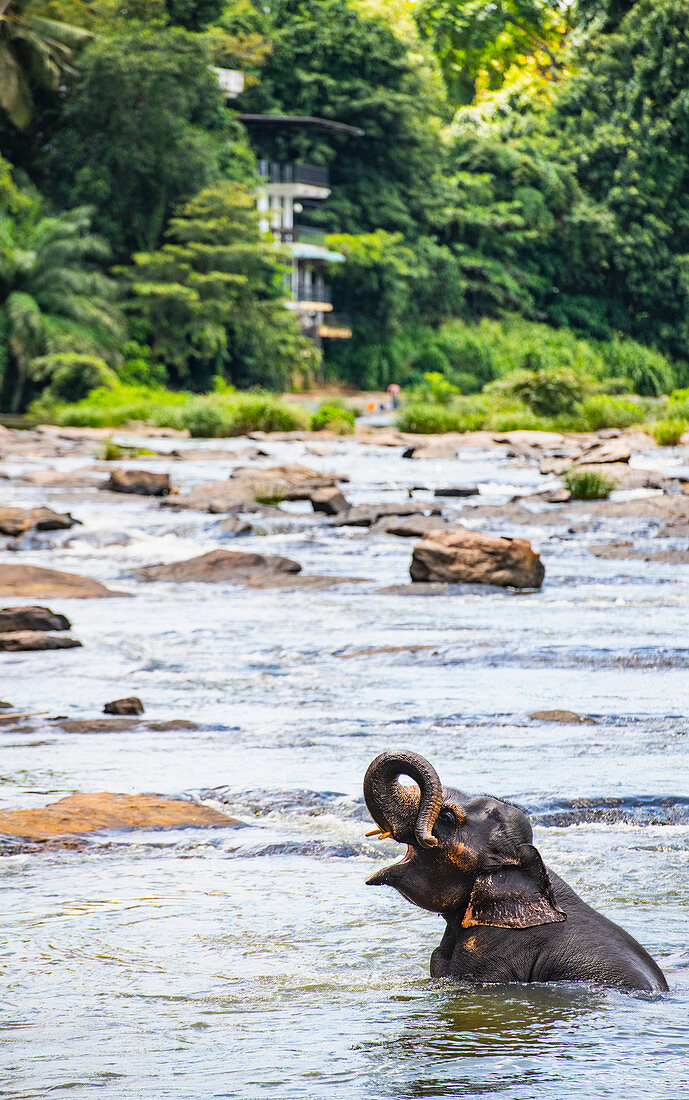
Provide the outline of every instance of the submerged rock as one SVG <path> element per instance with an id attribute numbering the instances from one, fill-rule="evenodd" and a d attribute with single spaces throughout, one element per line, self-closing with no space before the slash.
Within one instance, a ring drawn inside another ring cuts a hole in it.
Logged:
<path id="1" fill-rule="evenodd" d="M 144 707 L 141 701 L 138 697 L 126 697 L 106 703 L 103 708 L 104 714 L 117 715 L 140 715 L 144 713 Z"/>
<path id="2" fill-rule="evenodd" d="M 55 613 L 46 607 L 38 606 L 26 606 L 0 609 L 0 633 L 12 631 L 66 631 L 71 629 L 71 623 L 66 616 Z"/>
<path id="3" fill-rule="evenodd" d="M 112 591 L 97 581 L 80 575 L 29 565 L 0 562 L 0 596 L 19 596 L 81 598 L 99 598 L 120 596 L 125 594 Z"/>
<path id="4" fill-rule="evenodd" d="M 347 511 L 350 507 L 349 503 L 340 490 L 334 487 L 328 487 L 310 491 L 308 498 L 312 505 L 313 511 L 329 515 L 335 515 Z"/>
<path id="5" fill-rule="evenodd" d="M 171 489 L 169 474 L 137 469 L 137 470 L 118 469 L 112 471 L 109 479 L 102 488 L 115 492 L 158 497 L 169 495 Z"/>
<path id="6" fill-rule="evenodd" d="M 540 588 L 545 570 L 539 557 L 526 540 L 494 536 L 467 529 L 454 529 L 447 531 L 432 531 L 414 548 L 410 571 L 411 581 L 494 585 L 504 587 L 527 588 Z"/>
<path id="7" fill-rule="evenodd" d="M 139 717 L 116 716 L 116 717 L 81 719 L 71 719 L 63 717 L 53 718 L 49 720 L 65 732 L 78 734 L 126 732 L 141 727 L 155 732 L 182 731 L 195 731 L 199 729 L 198 724 L 192 721 L 183 719 L 175 719 L 159 721 L 148 721 Z"/>
<path id="8" fill-rule="evenodd" d="M 146 581 L 161 580 L 196 582 L 211 582 L 250 579 L 254 581 L 262 577 L 269 577 L 278 574 L 295 574 L 301 572 L 301 564 L 282 556 L 218 549 L 199 556 L 179 562 L 155 564 L 138 569 L 135 574 L 138 579 Z"/>
<path id="9" fill-rule="evenodd" d="M 533 720 L 563 724 L 578 724 L 597 725 L 595 720 L 587 716 L 582 716 L 575 712 L 567 710 L 554 709 L 556 710 L 549 710 L 537 711 L 529 714 L 529 718 Z"/>
<path id="10" fill-rule="evenodd" d="M 231 535 L 240 535 L 251 534 L 253 531 L 253 527 L 248 521 L 240 518 L 239 516 L 232 515 L 225 519 L 222 523 L 221 529 L 224 534 Z"/>
<path id="11" fill-rule="evenodd" d="M 412 537 L 421 538 L 426 536 L 430 531 L 447 529 L 450 525 L 440 516 L 411 515 L 413 516 L 389 516 L 380 518 L 370 529 L 372 533 L 381 533 L 394 535 L 400 537 Z"/>
<path id="12" fill-rule="evenodd" d="M 0 811 L 0 835 L 42 841 L 115 829 L 152 829 L 180 826 L 225 826 L 238 824 L 237 819 L 206 806 L 179 799 L 170 798 L 155 794 L 130 795 L 118 793 L 75 793 L 43 808 Z"/>
<path id="13" fill-rule="evenodd" d="M 433 502 L 424 502 L 408 501 L 404 502 L 369 504 L 355 506 L 338 515 L 334 521 L 334 526 L 357 526 L 366 527 L 371 526 L 384 517 L 395 517 L 430 514 L 438 516 L 441 512 L 441 506 Z"/>
<path id="14" fill-rule="evenodd" d="M 20 652 L 77 648 L 83 645 L 75 637 L 45 633 L 41 631 L 26 630 L 0 633 L 0 652 Z"/>
<path id="15" fill-rule="evenodd" d="M 29 509 L 25 509 L 17 507 L 0 507 L 0 534 L 15 537 L 29 531 L 37 530 L 42 531 L 68 529 L 81 523 L 68 513 L 59 513 L 48 507 L 40 507 Z"/>

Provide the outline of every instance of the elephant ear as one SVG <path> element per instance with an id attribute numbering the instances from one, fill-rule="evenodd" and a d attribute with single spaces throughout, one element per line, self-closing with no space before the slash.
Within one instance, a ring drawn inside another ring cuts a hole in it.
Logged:
<path id="1" fill-rule="evenodd" d="M 546 869 L 536 848 L 525 843 L 519 847 L 519 859 L 480 873 L 476 877 L 472 891 L 462 923 L 463 928 L 482 925 L 510 928 L 524 928 L 564 921 L 567 917 L 557 904 Z"/>

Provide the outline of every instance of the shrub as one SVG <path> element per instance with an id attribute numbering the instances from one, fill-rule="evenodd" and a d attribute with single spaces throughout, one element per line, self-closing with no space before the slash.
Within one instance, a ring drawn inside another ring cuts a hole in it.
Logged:
<path id="1" fill-rule="evenodd" d="M 450 363 L 447 357 L 440 348 L 434 345 L 429 345 L 416 354 L 411 360 L 409 364 L 409 370 L 415 374 L 422 376 L 426 374 L 433 373 L 443 375 L 449 372 L 450 368 Z"/>
<path id="2" fill-rule="evenodd" d="M 442 373 L 434 372 L 424 373 L 422 379 L 409 392 L 409 396 L 412 401 L 420 402 L 437 403 L 443 405 L 449 405 L 455 397 L 460 394 L 459 388 L 448 381 Z"/>
<path id="3" fill-rule="evenodd" d="M 632 390 L 642 396 L 657 396 L 669 392 L 676 383 L 676 372 L 671 362 L 659 351 L 639 344 L 632 340 L 615 338 L 596 345 L 608 374 L 616 378 L 628 379 Z"/>
<path id="4" fill-rule="evenodd" d="M 689 388 L 674 390 L 670 395 L 667 406 L 668 418 L 677 419 L 685 419 L 689 420 Z"/>
<path id="5" fill-rule="evenodd" d="M 180 415 L 180 425 L 190 431 L 191 436 L 195 438 L 215 438 L 229 433 L 225 431 L 226 425 L 226 418 L 218 405 L 210 400 L 201 397 L 190 402 Z"/>
<path id="6" fill-rule="evenodd" d="M 351 434 L 354 430 L 355 416 L 353 411 L 345 407 L 342 403 L 335 400 L 331 400 L 322 404 L 316 412 L 311 416 L 310 427 L 312 431 L 327 429 L 343 434 Z"/>
<path id="7" fill-rule="evenodd" d="M 486 410 L 477 403 L 456 402 L 451 406 L 442 406 L 436 403 L 427 403 L 411 402 L 404 406 L 396 419 L 396 425 L 400 431 L 422 434 L 434 434 L 448 432 L 462 432 L 480 430 L 485 424 Z"/>
<path id="8" fill-rule="evenodd" d="M 559 414 L 573 413 L 578 405 L 593 386 L 593 379 L 579 373 L 568 367 L 538 369 L 516 370 L 499 381 L 493 383 L 486 389 L 501 398 L 515 399 L 539 416 L 555 416 Z"/>
<path id="9" fill-rule="evenodd" d="M 682 436 L 689 426 L 689 424 L 686 420 L 678 418 L 671 418 L 657 421 L 649 427 L 653 437 L 658 444 L 662 446 L 673 446 L 677 444 Z"/>
<path id="10" fill-rule="evenodd" d="M 616 481 L 597 471 L 572 468 L 565 473 L 563 477 L 564 484 L 575 500 L 586 500 L 607 499 L 616 486 Z"/>
<path id="11" fill-rule="evenodd" d="M 38 377 L 49 379 L 47 388 L 42 396 L 44 400 L 56 402 L 74 402 L 83 399 L 92 390 L 100 386 L 111 386 L 116 383 L 116 375 L 101 357 L 92 355 L 68 352 L 49 355 L 36 359 L 33 365 Z"/>
<path id="12" fill-rule="evenodd" d="M 628 398 L 603 394 L 595 394 L 590 396 L 582 403 L 580 411 L 583 422 L 582 430 L 596 431 L 601 428 L 625 428 L 639 423 L 643 418 L 646 410 L 643 405 Z"/>

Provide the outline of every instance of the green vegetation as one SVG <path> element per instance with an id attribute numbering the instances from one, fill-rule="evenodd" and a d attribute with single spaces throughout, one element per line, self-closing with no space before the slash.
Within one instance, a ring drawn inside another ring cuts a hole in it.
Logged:
<path id="1" fill-rule="evenodd" d="M 578 469 L 574 468 L 565 472 L 563 479 L 565 486 L 570 492 L 574 500 L 588 500 L 607 499 L 616 487 L 616 481 L 595 470 Z"/>
<path id="2" fill-rule="evenodd" d="M 370 0 L 133 0 L 4 0 L 0 27 L 0 210 L 0 409 L 20 412 L 35 401 L 44 414 L 117 422 L 183 416 L 194 434 L 224 435 L 257 418 L 283 425 L 282 411 L 220 389 L 215 379 L 239 390 L 279 391 L 333 378 L 374 390 L 398 381 L 408 395 L 398 423 L 426 431 L 527 426 L 578 430 L 658 421 L 657 436 L 671 438 L 661 421 L 689 421 L 689 279 L 689 223 L 685 215 L 689 144 L 689 4 L 680 0 Z M 346 315 L 352 339 L 325 339 L 322 351 L 302 336 L 293 314 L 283 308 L 285 257 L 259 229 L 254 203 L 258 159 L 328 166 L 332 195 L 303 213 L 347 259 L 329 272 L 336 310 Z M 361 128 L 362 136 L 318 126 L 244 127 L 242 114 L 312 115 Z M 214 72 L 215 66 L 242 69 L 247 87 L 229 109 Z M 348 431 L 349 415 L 319 409 L 313 422 Z"/>
<path id="3" fill-rule="evenodd" d="M 333 399 L 322 404 L 311 418 L 310 427 L 312 431 L 327 429 L 334 431 L 340 434 L 350 434 L 354 431 L 355 421 L 355 413 L 350 409 L 346 408 L 344 404 Z"/>
<path id="4" fill-rule="evenodd" d="M 47 419 L 58 424 L 95 427 L 120 426 L 128 422 L 148 420 L 157 426 L 189 430 L 193 436 L 204 437 L 236 436 L 251 431 L 290 431 L 308 427 L 308 415 L 301 407 L 286 403 L 269 394 L 251 393 L 217 393 L 202 397 L 187 393 L 147 387 L 116 384 L 111 387 L 100 387 L 92 391 L 87 398 L 73 404 L 45 404 L 39 400 L 31 406 L 31 415 Z"/>
<path id="5" fill-rule="evenodd" d="M 650 426 L 651 433 L 656 442 L 661 446 L 675 446 L 689 427 L 689 421 L 676 418 L 657 421 Z"/>

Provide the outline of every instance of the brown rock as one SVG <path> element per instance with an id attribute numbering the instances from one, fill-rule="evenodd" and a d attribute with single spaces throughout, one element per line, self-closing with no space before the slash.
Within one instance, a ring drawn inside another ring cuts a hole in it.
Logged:
<path id="1" fill-rule="evenodd" d="M 114 469 L 104 488 L 115 492 L 159 497 L 168 495 L 171 490 L 169 474 L 142 470 L 134 470 Z"/>
<path id="2" fill-rule="evenodd" d="M 106 703 L 103 708 L 103 713 L 114 715 L 140 715 L 144 713 L 144 707 L 141 701 L 138 697 L 126 697 Z"/>
<path id="3" fill-rule="evenodd" d="M 80 523 L 68 513 L 60 514 L 47 507 L 28 509 L 9 507 L 0 507 L 0 534 L 14 537 L 31 530 L 47 530 L 68 529 Z"/>
<path id="4" fill-rule="evenodd" d="M 29 471 L 17 476 L 16 480 L 29 484 L 47 488 L 83 489 L 103 487 L 106 479 L 104 471 L 96 466 L 69 471 L 64 471 L 53 469 L 42 469 Z"/>
<path id="5" fill-rule="evenodd" d="M 180 799 L 169 798 L 155 794 L 132 795 L 104 792 L 73 794 L 43 808 L 0 812 L 0 835 L 43 841 L 70 836 L 116 829 L 152 829 L 180 826 L 225 826 L 237 824 L 236 819 L 209 807 Z"/>
<path id="6" fill-rule="evenodd" d="M 476 487 L 441 487 L 434 490 L 434 497 L 463 498 L 479 495 L 479 489 Z"/>
<path id="7" fill-rule="evenodd" d="M 573 711 L 556 709 L 550 710 L 537 711 L 529 714 L 529 718 L 533 720 L 563 724 L 578 724 L 597 725 L 596 721 L 588 716 L 582 716 Z"/>
<path id="8" fill-rule="evenodd" d="M 648 562 L 683 564 L 689 564 L 689 549 L 667 548 L 656 550 L 646 550 L 634 547 L 633 543 L 627 540 L 620 540 L 616 542 L 588 547 L 589 552 L 602 559 L 623 560 L 637 560 Z"/>
<path id="9" fill-rule="evenodd" d="M 10 702 L 0 700 L 0 710 L 9 710 L 13 709 L 13 704 L 9 703 Z"/>
<path id="10" fill-rule="evenodd" d="M 100 598 L 124 595 L 110 590 L 95 580 L 79 575 L 30 565 L 18 564 L 11 564 L 0 562 L 0 596 L 19 596 L 81 598 Z"/>
<path id="11" fill-rule="evenodd" d="M 71 629 L 71 622 L 63 615 L 54 613 L 48 608 L 40 606 L 27 606 L 0 609 L 0 633 L 11 631 L 66 631 Z"/>
<path id="12" fill-rule="evenodd" d="M 310 493 L 315 489 L 335 487 L 338 481 L 347 481 L 347 477 L 331 474 L 323 474 L 304 466 L 296 464 L 266 468 L 259 470 L 249 467 L 237 467 L 227 481 L 215 481 L 203 483 L 186 494 L 161 502 L 163 506 L 177 510 L 186 509 L 206 511 L 214 514 L 239 510 L 256 502 L 274 502 L 286 499 L 310 499 Z"/>
<path id="13" fill-rule="evenodd" d="M 414 549 L 410 571 L 411 581 L 495 585 L 504 587 L 540 588 L 544 577 L 544 567 L 527 540 L 498 537 L 467 529 L 454 529 L 449 531 L 430 532 Z"/>
<path id="14" fill-rule="evenodd" d="M 441 511 L 440 505 L 432 502 L 424 502 L 406 501 L 408 502 L 367 504 L 352 507 L 337 516 L 334 522 L 334 526 L 354 526 L 367 527 L 372 525 L 384 517 L 396 517 L 427 514 L 439 515 Z"/>
<path id="15" fill-rule="evenodd" d="M 221 528 L 224 534 L 238 535 L 251 534 L 253 530 L 252 525 L 247 521 L 237 516 L 233 515 L 223 521 Z"/>
<path id="16" fill-rule="evenodd" d="M 314 511 L 328 515 L 335 515 L 347 511 L 350 507 L 349 503 L 340 490 L 334 487 L 329 487 L 320 489 L 312 490 L 309 497 Z"/>
<path id="17" fill-rule="evenodd" d="M 282 574 L 293 574 L 301 572 L 301 566 L 296 561 L 280 556 L 218 549 L 188 560 L 166 564 L 157 564 L 144 567 L 136 571 L 135 576 L 143 581 L 162 580 L 197 582 L 238 581 Z"/>
<path id="18" fill-rule="evenodd" d="M 66 649 L 81 647 L 83 643 L 70 636 L 63 636 L 31 630 L 24 630 L 20 631 L 0 633 L 0 652 L 19 652 Z"/>
<path id="19" fill-rule="evenodd" d="M 390 516 L 379 519 L 370 529 L 372 533 L 380 533 L 389 534 L 400 537 L 412 537 L 421 538 L 426 536 L 430 531 L 447 529 L 449 525 L 443 518 L 438 516 L 414 515 L 410 516 Z"/>
<path id="20" fill-rule="evenodd" d="M 295 463 L 257 469 L 253 467 L 236 467 L 230 475 L 231 479 L 246 478 L 257 478 L 267 481 L 283 482 L 287 487 L 296 488 L 300 486 L 311 488 L 330 487 L 349 480 L 347 476 L 321 472 L 303 465 Z"/>
<path id="21" fill-rule="evenodd" d="M 179 730 L 188 731 L 195 731 L 199 728 L 198 724 L 190 720 L 178 719 L 163 721 L 147 721 L 137 717 L 118 716 L 118 717 L 83 719 L 54 718 L 50 720 L 65 732 L 77 734 L 106 733 L 124 732 L 144 726 L 148 730 L 163 732 Z"/>

